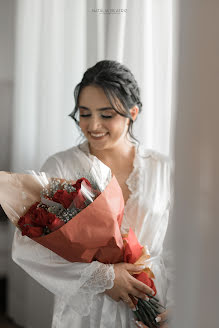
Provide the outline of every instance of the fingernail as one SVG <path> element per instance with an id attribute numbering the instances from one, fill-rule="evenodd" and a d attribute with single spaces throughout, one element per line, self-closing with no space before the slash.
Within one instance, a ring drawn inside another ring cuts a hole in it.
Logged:
<path id="1" fill-rule="evenodd" d="M 137 265 L 136 268 L 137 269 L 141 270 L 146 268 L 146 266 L 144 265 Z"/>
<path id="2" fill-rule="evenodd" d="M 150 292 L 153 297 L 155 294 L 154 290 L 150 289 L 152 290 Z"/>
<path id="3" fill-rule="evenodd" d="M 160 318 L 159 316 L 155 318 L 155 320 L 157 323 L 161 321 L 161 316 Z"/>
<path id="4" fill-rule="evenodd" d="M 137 326 L 142 328 L 143 327 L 141 323 L 139 321 L 135 321 L 135 322 Z"/>
<path id="5" fill-rule="evenodd" d="M 149 297 L 147 296 L 145 296 L 144 299 L 145 301 L 149 301 Z"/>
<path id="6" fill-rule="evenodd" d="M 131 308 L 133 309 L 131 310 L 135 312 L 136 310 L 136 308 Z"/>

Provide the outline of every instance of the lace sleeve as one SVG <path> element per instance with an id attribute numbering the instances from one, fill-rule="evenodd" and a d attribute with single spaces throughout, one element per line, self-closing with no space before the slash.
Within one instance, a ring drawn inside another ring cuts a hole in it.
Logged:
<path id="1" fill-rule="evenodd" d="M 95 261 L 90 264 L 90 265 L 86 267 L 81 275 L 80 282 L 80 286 L 79 292 L 76 298 L 72 297 L 67 301 L 73 306 L 74 310 L 82 316 L 85 316 L 89 314 L 92 302 L 95 296 L 103 292 L 107 289 L 111 289 L 113 287 L 114 283 L 115 276 L 114 269 L 113 265 L 109 264 L 103 264 L 99 262 Z M 80 305 L 83 304 L 83 307 Z"/>
<path id="2" fill-rule="evenodd" d="M 83 316 L 85 316 L 89 314 L 93 299 L 94 296 L 105 291 L 105 290 L 113 287 L 115 275 L 114 274 L 114 267 L 110 264 L 104 264 L 97 261 L 90 263 L 70 263 L 48 249 L 35 242 L 26 236 L 22 236 L 20 231 L 16 228 L 12 248 L 12 259 L 24 270 L 38 282 L 56 296 L 62 297 L 67 301 L 74 311 Z"/>

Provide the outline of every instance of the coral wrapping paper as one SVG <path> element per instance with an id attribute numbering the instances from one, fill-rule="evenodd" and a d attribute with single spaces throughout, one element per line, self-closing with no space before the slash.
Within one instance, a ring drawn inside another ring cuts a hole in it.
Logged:
<path id="1" fill-rule="evenodd" d="M 74 217 L 67 223 L 57 230 L 47 235 L 32 239 L 43 246 L 49 249 L 70 262 L 90 262 L 97 260 L 103 263 L 114 263 L 121 262 L 123 258 L 123 242 L 120 231 L 124 209 L 124 201 L 121 189 L 114 175 L 105 189 L 93 202 Z M 0 172 L 0 202 L 6 214 L 13 223 L 16 224 L 20 216 L 24 215 L 31 205 L 40 200 L 40 192 L 43 187 L 34 175 Z"/>
<path id="2" fill-rule="evenodd" d="M 142 256 L 142 252 L 143 246 L 140 245 L 132 229 L 130 227 L 129 232 L 126 236 L 125 234 L 123 238 L 125 248 L 124 255 L 124 262 L 135 264 L 134 263 Z"/>
<path id="3" fill-rule="evenodd" d="M 65 259 L 71 262 L 90 262 L 94 260 L 97 260 L 103 263 L 116 263 L 122 261 L 123 257 L 123 242 L 120 231 L 124 209 L 124 201 L 121 189 L 115 177 L 113 177 L 103 192 L 88 206 L 84 209 L 66 224 L 57 230 L 45 236 L 34 238 L 32 239 L 51 250 Z"/>
<path id="4" fill-rule="evenodd" d="M 146 261 L 150 259 L 150 256 L 146 249 L 139 243 L 135 234 L 131 228 L 130 227 L 128 234 L 124 234 L 123 236 L 124 250 L 124 262 L 129 263 L 141 265 L 144 265 Z M 154 274 L 153 273 L 149 267 L 146 267 L 146 268 L 137 273 L 133 274 L 133 277 L 147 285 L 154 290 L 155 294 L 153 295 L 156 295 L 157 291 L 154 282 L 151 278 L 155 278 Z"/>

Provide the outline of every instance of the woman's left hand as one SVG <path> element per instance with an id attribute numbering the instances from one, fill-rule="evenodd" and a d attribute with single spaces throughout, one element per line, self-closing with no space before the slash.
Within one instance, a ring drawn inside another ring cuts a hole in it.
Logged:
<path id="1" fill-rule="evenodd" d="M 169 311 L 167 310 L 157 316 L 156 321 L 160 323 L 160 328 L 167 328 L 169 327 L 167 322 L 166 322 L 168 318 Z M 142 322 L 136 321 L 136 326 L 142 328 L 148 328 L 148 326 L 144 325 Z"/>

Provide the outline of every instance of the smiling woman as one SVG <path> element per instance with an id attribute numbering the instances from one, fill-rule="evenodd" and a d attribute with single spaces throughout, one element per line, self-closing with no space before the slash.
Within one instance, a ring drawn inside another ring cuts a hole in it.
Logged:
<path id="1" fill-rule="evenodd" d="M 150 266 L 154 273 L 157 296 L 162 304 L 168 307 L 172 304 L 171 291 L 171 272 L 172 268 L 169 253 L 169 246 L 164 241 L 167 229 L 171 204 L 171 161 L 165 156 L 157 152 L 143 148 L 136 140 L 132 132 L 132 126 L 142 109 L 139 87 L 133 75 L 127 67 L 115 61 L 105 60 L 99 62 L 85 72 L 81 82 L 75 87 L 75 108 L 70 115 L 80 128 L 86 139 L 84 143 L 53 155 L 47 159 L 41 170 L 47 172 L 52 176 L 75 180 L 76 174 L 90 163 L 89 172 L 96 170 L 102 179 L 101 172 L 107 165 L 115 176 L 121 188 L 125 204 L 124 215 L 121 227 L 121 233 L 127 233 L 131 227 L 141 245 L 146 246 L 151 255 Z M 135 299 L 139 298 L 149 300 L 146 294 L 151 295 L 152 289 L 142 282 L 133 277 L 134 273 L 139 272 L 139 266 L 128 263 L 106 264 L 95 261 L 91 263 L 70 263 L 30 239 L 21 236 L 20 231 L 16 230 L 13 244 L 12 255 L 14 261 L 46 288 L 55 295 L 55 303 L 52 327 L 67 328 L 94 328 L 98 327 L 123 328 L 135 327 L 134 321 Z M 162 314 L 165 319 L 167 314 Z"/>

